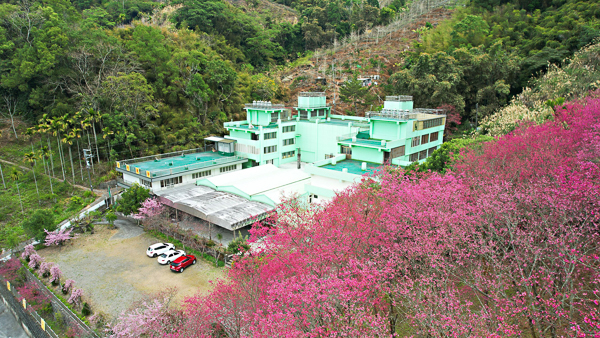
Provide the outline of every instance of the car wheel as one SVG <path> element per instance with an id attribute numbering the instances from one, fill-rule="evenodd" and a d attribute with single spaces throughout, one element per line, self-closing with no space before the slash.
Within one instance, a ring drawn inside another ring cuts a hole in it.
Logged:
<path id="1" fill-rule="evenodd" d="M 184 268 L 181 268 L 180 272 L 181 274 L 184 270 Z"/>
<path id="2" fill-rule="evenodd" d="M 153 258 L 157 257 L 157 254 L 155 254 L 151 257 Z"/>
<path id="3" fill-rule="evenodd" d="M 170 264 L 171 262 L 172 261 L 167 261 L 167 264 Z"/>
<path id="4" fill-rule="evenodd" d="M 196 260 L 195 261 L 194 259 L 193 264 L 196 264 Z"/>

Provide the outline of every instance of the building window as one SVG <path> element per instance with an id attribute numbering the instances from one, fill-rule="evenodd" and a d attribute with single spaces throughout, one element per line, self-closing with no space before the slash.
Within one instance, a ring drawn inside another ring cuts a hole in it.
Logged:
<path id="1" fill-rule="evenodd" d="M 401 146 L 399 147 L 398 147 L 391 149 L 390 156 L 391 159 L 395 158 L 400 157 L 405 155 L 405 146 Z"/>
<path id="2" fill-rule="evenodd" d="M 417 136 L 418 137 L 413 137 L 412 140 L 411 146 L 414 147 L 419 146 L 420 144 L 421 138 Z"/>
<path id="3" fill-rule="evenodd" d="M 267 146 L 269 147 L 264 147 L 264 154 L 272 153 L 277 151 L 277 146 Z"/>
<path id="4" fill-rule="evenodd" d="M 251 140 L 254 140 L 255 141 L 259 140 L 259 135 L 255 133 L 252 133 L 251 136 Z"/>
<path id="5" fill-rule="evenodd" d="M 432 153 L 438 148 L 436 147 L 431 147 L 433 148 L 429 148 L 428 151 L 428 155 L 427 155 L 428 157 L 432 155 Z"/>
<path id="6" fill-rule="evenodd" d="M 222 173 L 235 170 L 237 166 L 238 165 L 232 165 L 228 166 L 222 167 L 220 169 L 220 173 Z"/>
<path id="7" fill-rule="evenodd" d="M 282 159 L 291 158 L 295 156 L 295 151 L 290 151 L 288 152 L 283 152 L 282 155 Z"/>
<path id="8" fill-rule="evenodd" d="M 436 119 L 432 119 L 424 121 L 423 122 L 423 129 L 431 128 L 434 127 L 442 125 L 443 118 L 434 118 Z"/>
<path id="9" fill-rule="evenodd" d="M 422 135 L 421 138 L 421 144 L 425 144 L 429 142 L 429 134 L 424 134 L 426 135 Z"/>
<path id="10" fill-rule="evenodd" d="M 276 132 L 273 132 L 269 133 L 265 133 L 264 136 L 264 140 L 275 139 L 277 137 L 277 133 Z"/>
<path id="11" fill-rule="evenodd" d="M 295 143 L 295 139 L 293 138 L 289 139 L 287 139 L 283 140 L 283 146 L 292 145 L 296 144 Z"/>
<path id="12" fill-rule="evenodd" d="M 342 154 L 351 155 L 352 153 L 352 148 L 348 146 L 341 146 L 341 152 Z"/>
<path id="13" fill-rule="evenodd" d="M 195 179 L 203 177 L 210 176 L 211 174 L 211 170 L 207 170 L 202 172 L 194 173 L 192 174 L 192 178 Z"/>
<path id="14" fill-rule="evenodd" d="M 181 184 L 182 182 L 182 176 L 177 176 L 179 177 L 168 178 L 170 179 L 161 180 L 161 188 L 168 187 L 170 187 L 177 184 Z"/>
<path id="15" fill-rule="evenodd" d="M 152 188 L 152 185 L 150 181 L 144 179 L 140 179 L 141 183 L 141 185 L 142 185 L 150 189 Z"/>
<path id="16" fill-rule="evenodd" d="M 279 118 L 279 112 L 273 112 L 271 115 L 271 123 L 276 123 Z"/>
<path id="17" fill-rule="evenodd" d="M 412 162 L 418 161 L 419 154 L 418 152 L 416 153 L 410 154 L 409 161 Z"/>
<path id="18" fill-rule="evenodd" d="M 274 162 L 274 160 L 272 159 L 271 160 L 267 160 L 266 159 L 265 164 L 273 164 Z"/>
<path id="19" fill-rule="evenodd" d="M 290 125 L 292 126 L 285 126 L 282 128 L 282 132 L 285 133 L 290 132 L 294 132 L 295 130 L 295 125 Z"/>
<path id="20" fill-rule="evenodd" d="M 439 132 L 435 132 L 430 134 L 430 142 L 433 142 L 438 140 L 438 138 Z"/>
<path id="21" fill-rule="evenodd" d="M 299 112 L 300 119 L 308 119 L 308 111 L 306 110 L 301 110 L 297 111 Z"/>
<path id="22" fill-rule="evenodd" d="M 427 150 L 422 150 L 424 151 L 419 152 L 419 160 L 422 160 L 427 158 Z"/>

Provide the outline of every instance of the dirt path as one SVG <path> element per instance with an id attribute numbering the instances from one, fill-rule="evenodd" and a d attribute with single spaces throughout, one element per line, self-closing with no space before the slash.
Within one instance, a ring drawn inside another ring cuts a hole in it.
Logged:
<path id="1" fill-rule="evenodd" d="M 156 259 L 149 258 L 144 254 L 148 246 L 159 241 L 144 232 L 138 227 L 125 221 L 118 221 L 119 230 L 111 230 L 103 225 L 97 225 L 95 235 L 86 234 L 62 248 L 49 248 L 40 250 L 39 254 L 49 261 L 57 263 L 63 272 L 65 279 L 73 279 L 76 283 L 75 287 L 84 289 L 84 297 L 90 301 L 94 311 L 106 314 L 109 318 L 114 319 L 123 311 L 127 310 L 134 301 L 141 299 L 144 294 L 157 292 L 167 287 L 176 287 L 178 291 L 176 298 L 177 305 L 186 296 L 191 296 L 199 292 L 203 294 L 212 289 L 211 281 L 224 277 L 226 269 L 222 268 L 218 269 L 203 260 L 198 260 L 197 264 L 187 269 L 181 274 L 171 272 L 167 266 L 159 265 Z"/>

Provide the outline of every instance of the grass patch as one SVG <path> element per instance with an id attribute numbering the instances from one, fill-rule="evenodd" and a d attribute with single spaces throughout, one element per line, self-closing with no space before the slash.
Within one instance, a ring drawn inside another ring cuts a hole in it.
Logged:
<path id="1" fill-rule="evenodd" d="M 53 180 L 51 191 L 49 178 L 36 172 L 38 191 L 36 187 L 33 173 L 13 166 L 2 164 L 2 168 L 6 184 L 6 189 L 0 184 L 0 247 L 10 247 L 14 233 L 19 239 L 24 240 L 21 222 L 38 209 L 48 209 L 52 211 L 56 225 L 79 212 L 84 206 L 94 201 L 94 197 L 90 193 L 66 183 Z M 10 174 L 15 167 L 20 175 L 17 188 L 17 183 L 10 179 Z M 24 209 L 22 213 L 20 200 Z"/>

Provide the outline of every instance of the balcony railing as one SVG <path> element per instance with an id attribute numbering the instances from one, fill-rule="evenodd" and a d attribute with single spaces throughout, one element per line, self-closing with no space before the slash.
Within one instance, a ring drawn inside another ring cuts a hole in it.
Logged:
<path id="1" fill-rule="evenodd" d="M 416 108 L 412 111 L 416 113 L 426 114 L 441 115 L 445 116 L 445 110 L 441 109 L 436 109 L 420 108 Z"/>
<path id="2" fill-rule="evenodd" d="M 366 117 L 369 118 L 377 117 L 404 120 L 417 119 L 417 114 L 413 112 L 406 110 L 396 110 L 384 109 L 381 111 L 371 111 L 366 113 Z"/>
<path id="3" fill-rule="evenodd" d="M 299 97 L 324 97 L 326 96 L 325 92 L 300 92 L 299 95 Z"/>
<path id="4" fill-rule="evenodd" d="M 255 102 L 245 104 L 245 108 L 262 109 L 282 109 L 286 107 L 282 104 L 274 104 L 270 102 L 266 101 L 253 101 Z"/>
<path id="5" fill-rule="evenodd" d="M 413 97 L 408 95 L 399 95 L 397 96 L 386 96 L 385 100 L 388 101 L 405 102 L 414 100 L 413 99 Z"/>

